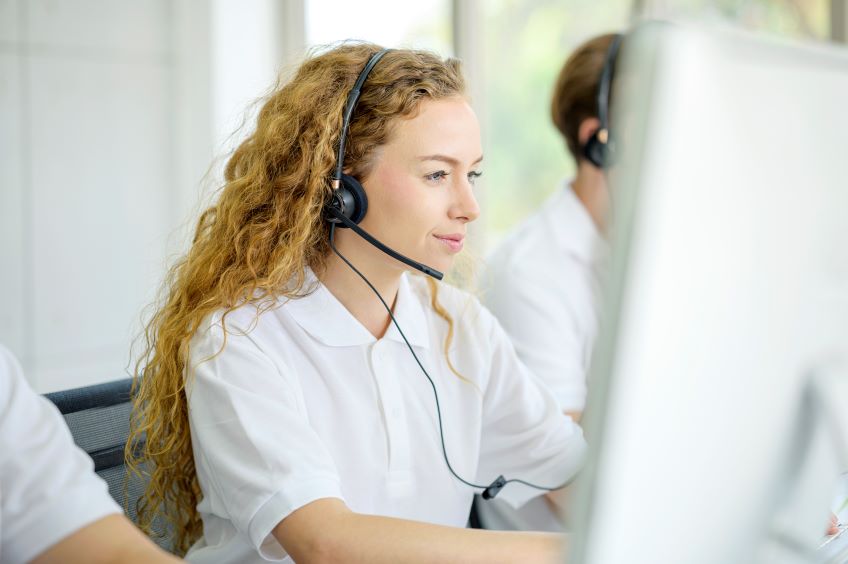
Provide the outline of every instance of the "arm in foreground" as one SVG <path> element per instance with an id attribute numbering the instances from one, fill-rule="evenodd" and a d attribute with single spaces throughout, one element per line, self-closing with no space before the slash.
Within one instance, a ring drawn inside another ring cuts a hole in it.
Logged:
<path id="1" fill-rule="evenodd" d="M 181 561 L 162 550 L 141 533 L 125 516 L 114 514 L 98 520 L 85 526 L 53 545 L 33 560 L 31 564 L 113 564 L 171 563 Z"/>
<path id="2" fill-rule="evenodd" d="M 297 563 L 367 562 L 376 564 L 397 562 L 422 563 L 440 563 L 450 561 L 469 563 L 532 562 L 546 563 L 560 561 L 565 542 L 561 535 L 544 533 L 504 532 L 449 527 L 395 518 L 360 514 L 353 512 L 339 499 L 326 498 L 314 501 L 293 512 L 277 525 L 273 531 L 275 537 Z"/>

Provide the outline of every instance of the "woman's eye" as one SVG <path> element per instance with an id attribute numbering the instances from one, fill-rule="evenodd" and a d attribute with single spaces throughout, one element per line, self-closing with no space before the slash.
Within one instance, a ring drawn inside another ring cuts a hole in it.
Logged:
<path id="1" fill-rule="evenodd" d="M 442 170 L 431 173 L 425 176 L 425 179 L 429 181 L 437 181 L 448 176 L 449 173 L 443 170 Z"/>
<path id="2" fill-rule="evenodd" d="M 483 173 L 480 171 L 473 171 L 469 173 L 468 174 L 468 180 L 471 185 L 475 184 L 476 179 L 480 177 Z"/>

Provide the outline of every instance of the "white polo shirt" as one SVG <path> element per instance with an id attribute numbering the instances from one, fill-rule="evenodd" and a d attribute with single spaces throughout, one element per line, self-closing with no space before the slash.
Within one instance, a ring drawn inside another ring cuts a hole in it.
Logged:
<path id="1" fill-rule="evenodd" d="M 509 335 L 521 360 L 552 392 L 563 411 L 584 411 L 587 392 L 587 373 L 598 328 L 600 295 L 606 260 L 609 254 L 608 243 L 601 235 L 588 212 L 573 191 L 570 181 L 566 181 L 539 209 L 506 238 L 502 245 L 489 257 L 483 283 L 484 301 Z M 484 527 L 492 529 L 557 531 L 562 529 L 561 522 L 544 499 L 538 498 L 516 510 L 498 500 L 478 503 L 478 514 Z"/>
<path id="2" fill-rule="evenodd" d="M 600 295 L 605 262 L 609 253 L 608 244 L 601 235 L 588 212 L 575 194 L 569 182 L 563 182 L 560 188 L 537 211 L 508 236 L 489 258 L 483 281 L 483 300 L 510 336 L 520 358 L 551 390 L 564 411 L 582 411 L 585 405 L 587 389 L 586 376 L 598 328 Z"/>
<path id="3" fill-rule="evenodd" d="M 188 384 L 189 412 L 195 462 L 203 497 L 198 506 L 205 533 L 186 558 L 195 562 L 258 562 L 287 556 L 270 531 L 291 512 L 315 500 L 330 497 L 340 498 L 355 512 L 404 518 L 459 527 L 465 526 L 474 490 L 456 480 L 449 472 L 442 455 L 433 390 L 393 326 L 377 341 L 310 272 L 317 291 L 304 298 L 282 302 L 257 318 L 255 306 L 244 306 L 226 317 L 227 337 L 224 345 L 220 313 L 209 317 L 190 344 L 193 377 Z M 489 484 L 500 474 L 545 485 L 557 485 L 576 473 L 586 448 L 580 428 L 563 415 L 556 401 L 526 370 L 499 324 L 474 298 L 445 284 L 440 285 L 439 300 L 456 320 L 450 358 L 467 383 L 450 372 L 443 349 L 448 326 L 431 308 L 429 289 L 421 276 L 402 276 L 395 307 L 396 318 L 438 389 L 447 451 L 453 468 L 466 480 Z M 515 507 L 542 493 L 520 484 L 510 484 L 498 496 Z"/>
<path id="4" fill-rule="evenodd" d="M 9 564 L 28 562 L 64 538 L 96 520 L 122 511 L 109 495 L 106 483 L 94 473 L 92 460 L 74 442 L 62 416 L 52 403 L 35 393 L 24 379 L 20 365 L 7 349 L 0 345 L 0 563 Z"/>

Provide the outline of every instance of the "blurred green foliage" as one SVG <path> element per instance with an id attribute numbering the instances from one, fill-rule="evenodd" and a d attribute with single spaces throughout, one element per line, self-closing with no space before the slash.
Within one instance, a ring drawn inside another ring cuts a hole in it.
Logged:
<path id="1" fill-rule="evenodd" d="M 540 205 L 556 188 L 560 180 L 574 174 L 574 165 L 564 143 L 550 120 L 550 98 L 554 82 L 565 59 L 580 43 L 598 34 L 625 29 L 634 18 L 650 17 L 726 23 L 792 37 L 826 39 L 829 34 L 829 0 L 652 0 L 481 0 L 483 47 L 483 115 L 485 174 L 481 187 L 485 213 L 482 218 L 486 249 L 491 249 L 506 233 Z"/>
<path id="2" fill-rule="evenodd" d="M 553 84 L 568 54 L 582 42 L 598 34 L 622 29 L 628 20 L 631 0 L 611 0 L 602 2 L 549 0 L 492 0 L 485 3 L 483 64 L 484 68 L 484 121 L 485 181 L 484 185 L 486 246 L 491 248 L 503 234 L 538 207 L 556 187 L 561 179 L 574 174 L 574 164 L 561 137 L 550 121 L 550 107 Z"/>

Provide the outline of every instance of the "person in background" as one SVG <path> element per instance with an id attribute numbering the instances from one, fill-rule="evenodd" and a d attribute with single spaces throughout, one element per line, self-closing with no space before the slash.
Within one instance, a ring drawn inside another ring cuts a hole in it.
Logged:
<path id="1" fill-rule="evenodd" d="M 609 121 L 613 76 L 623 35 L 608 33 L 590 39 L 582 44 L 567 58 L 554 87 L 551 106 L 552 121 L 563 137 L 567 149 L 576 166 L 576 175 L 562 183 L 541 209 L 521 224 L 488 259 L 488 268 L 483 280 L 485 303 L 509 334 L 521 359 L 553 393 L 563 411 L 579 422 L 586 402 L 588 370 L 599 322 L 600 296 L 608 250 L 606 236 L 609 201 L 608 173 L 614 162 L 614 148 Z M 557 507 L 546 496 L 533 499 L 516 510 L 496 500 L 486 503 L 475 500 L 475 513 L 481 527 L 498 530 L 529 530 L 562 531 L 563 522 L 559 511 L 564 499 Z M 838 533 L 836 515 L 831 515 L 826 534 Z"/>
<path id="2" fill-rule="evenodd" d="M 553 391 L 563 410 L 579 421 L 586 399 L 586 374 L 598 325 L 599 308 L 598 295 L 602 280 L 602 265 L 608 249 L 604 235 L 609 197 L 605 170 L 585 154 L 591 140 L 599 131 L 598 91 L 600 78 L 615 34 L 606 34 L 591 39 L 578 47 L 565 63 L 555 85 L 551 108 L 553 122 L 562 135 L 567 149 L 575 163 L 576 175 L 563 181 L 538 211 L 517 227 L 489 257 L 484 282 L 484 301 L 508 332 L 522 361 Z"/>
<path id="3" fill-rule="evenodd" d="M 164 552 L 140 532 L 123 514 L 121 509 L 109 495 L 107 485 L 93 470 L 93 463 L 86 453 L 75 445 L 63 418 L 54 405 L 33 391 L 24 378 L 20 365 L 9 350 L 0 345 L 0 562 L 11 564 L 30 562 L 38 564 L 158 563 L 177 562 L 176 558 Z"/>
<path id="4" fill-rule="evenodd" d="M 520 358 L 553 393 L 562 411 L 578 422 L 586 402 L 588 369 L 599 320 L 599 298 L 608 246 L 604 236 L 609 198 L 602 144 L 608 141 L 609 131 L 602 127 L 599 104 L 599 89 L 605 66 L 611 74 L 620 35 L 610 33 L 595 37 L 582 44 L 567 58 L 554 87 L 551 106 L 551 117 L 576 165 L 576 176 L 563 181 L 540 209 L 517 227 L 489 257 L 482 284 L 484 302 L 509 334 Z M 474 502 L 482 528 L 503 529 L 562 531 L 561 520 L 548 498 L 537 498 L 516 511 L 495 499 L 490 503 Z"/>

